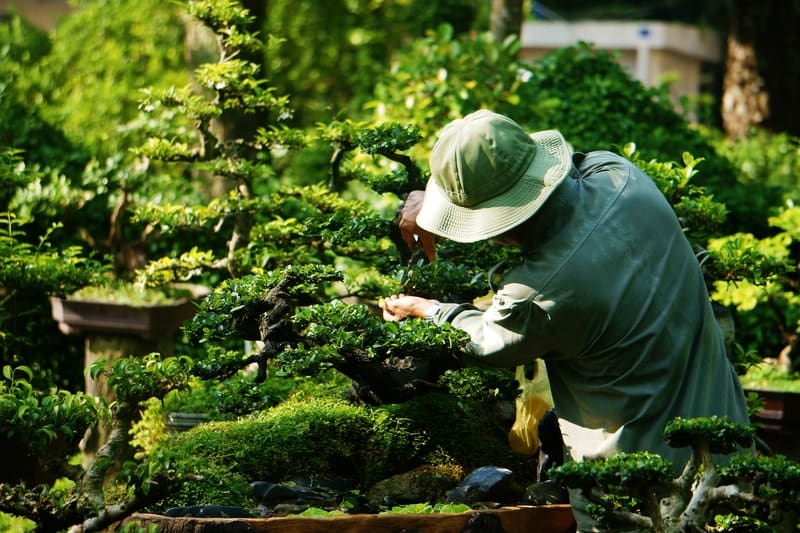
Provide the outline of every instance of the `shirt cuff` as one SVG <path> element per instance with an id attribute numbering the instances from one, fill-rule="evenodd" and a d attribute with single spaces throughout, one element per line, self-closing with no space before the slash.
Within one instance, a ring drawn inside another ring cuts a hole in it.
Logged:
<path id="1" fill-rule="evenodd" d="M 450 323 L 460 312 L 468 310 L 477 310 L 478 308 L 472 304 L 468 303 L 454 304 L 456 303 L 443 303 L 439 305 L 437 313 L 428 319 L 437 324 Z"/>

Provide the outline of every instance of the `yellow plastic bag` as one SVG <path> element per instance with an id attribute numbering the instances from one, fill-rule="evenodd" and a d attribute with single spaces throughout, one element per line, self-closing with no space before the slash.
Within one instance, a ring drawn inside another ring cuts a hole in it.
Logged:
<path id="1" fill-rule="evenodd" d="M 530 379 L 525 378 L 525 366 L 517 366 L 515 374 L 516 379 L 520 384 L 521 393 L 516 399 L 516 418 L 508 436 L 510 447 L 517 453 L 528 455 L 536 454 L 539 450 L 538 425 L 547 410 L 553 408 L 553 401 L 545 365 L 543 360 L 537 358 L 535 375 Z"/>

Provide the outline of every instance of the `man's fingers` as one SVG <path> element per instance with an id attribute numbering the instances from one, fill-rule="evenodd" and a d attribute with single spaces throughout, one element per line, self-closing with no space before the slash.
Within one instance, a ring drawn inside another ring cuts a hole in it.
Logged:
<path id="1" fill-rule="evenodd" d="M 432 262 L 435 261 L 436 256 L 436 252 L 435 239 L 433 235 L 429 233 L 425 232 L 419 236 L 418 244 L 423 250 L 428 260 Z"/>
<path id="2" fill-rule="evenodd" d="M 411 251 L 417 247 L 417 227 L 414 221 L 403 218 L 397 223 L 404 241 Z"/>
<path id="3" fill-rule="evenodd" d="M 399 225 L 402 237 L 410 250 L 414 250 L 418 248 L 422 249 L 429 260 L 433 261 L 436 255 L 435 244 L 435 236 L 427 231 L 422 230 L 414 223 L 406 221 L 401 221 Z"/>
<path id="4" fill-rule="evenodd" d="M 402 238 L 411 251 L 421 247 L 428 258 L 432 261 L 435 256 L 435 252 L 434 239 L 433 235 L 419 228 L 416 222 L 416 218 L 423 204 L 425 195 L 424 191 L 418 190 L 410 192 L 406 197 L 399 211 L 397 219 L 397 224 L 400 230 Z"/>

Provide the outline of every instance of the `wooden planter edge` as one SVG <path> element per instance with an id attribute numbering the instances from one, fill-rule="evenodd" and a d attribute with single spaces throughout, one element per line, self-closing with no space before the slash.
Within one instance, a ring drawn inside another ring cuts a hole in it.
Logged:
<path id="1" fill-rule="evenodd" d="M 340 533 L 394 533 L 405 530 L 409 531 L 418 530 L 427 533 L 458 533 L 464 531 L 478 515 L 497 516 L 505 533 L 566 533 L 575 531 L 575 522 L 569 504 L 557 504 L 538 506 L 515 506 L 481 511 L 477 510 L 460 513 L 410 514 L 379 514 L 343 515 L 328 517 L 217 518 L 173 517 L 141 513 L 133 514 L 118 525 L 137 523 L 141 526 L 155 525 L 161 533 L 201 533 L 215 531 L 261 533 L 329 533 L 333 531 Z"/>

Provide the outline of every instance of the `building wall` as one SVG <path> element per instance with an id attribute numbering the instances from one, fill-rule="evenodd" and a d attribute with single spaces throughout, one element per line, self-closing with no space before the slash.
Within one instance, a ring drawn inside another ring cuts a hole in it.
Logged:
<path id="1" fill-rule="evenodd" d="M 670 93 L 672 101 L 677 105 L 682 97 L 698 95 L 703 89 L 705 84 L 704 73 L 706 66 L 723 61 L 721 37 L 712 31 L 687 25 L 652 21 L 585 21 L 575 22 L 553 21 L 526 21 L 523 25 L 521 40 L 521 58 L 535 59 L 561 47 L 572 46 L 580 42 L 590 43 L 599 49 L 618 53 L 620 64 L 629 71 L 632 76 L 648 86 L 657 86 L 667 78 L 670 82 Z"/>
<path id="2" fill-rule="evenodd" d="M 0 15 L 5 14 L 10 8 L 18 12 L 28 21 L 32 24 L 42 29 L 47 30 L 54 28 L 59 18 L 67 14 L 70 11 L 69 0 L 0 0 Z"/>

